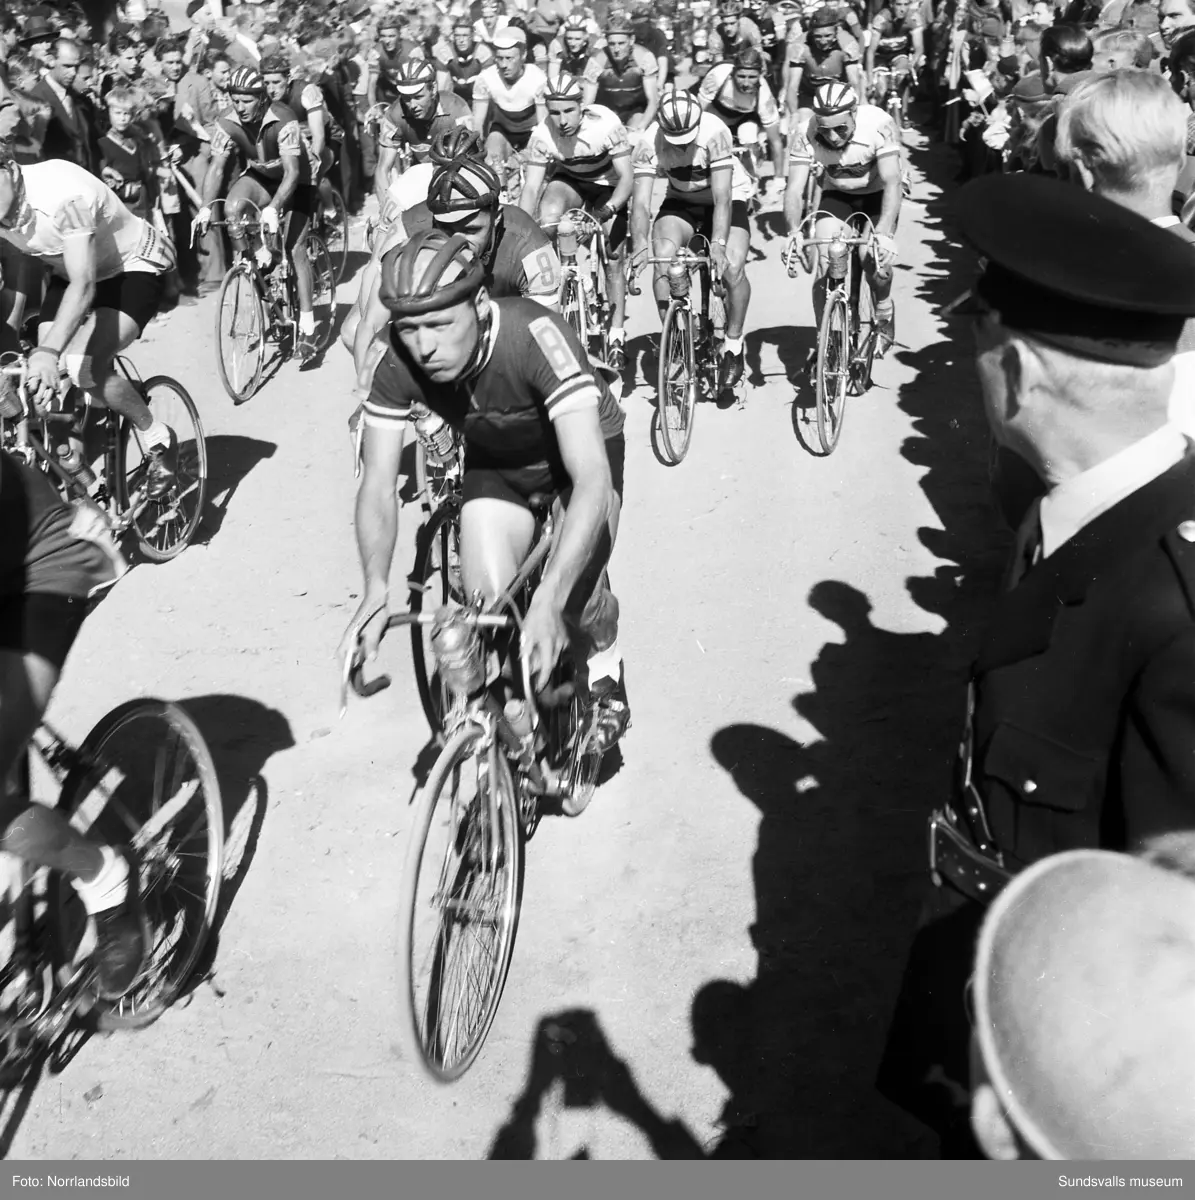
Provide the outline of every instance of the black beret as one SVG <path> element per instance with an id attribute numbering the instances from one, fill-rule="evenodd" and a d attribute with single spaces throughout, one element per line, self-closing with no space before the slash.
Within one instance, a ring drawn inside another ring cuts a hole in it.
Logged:
<path id="1" fill-rule="evenodd" d="M 1155 365 L 1172 357 L 1185 320 L 1195 316 L 1195 246 L 1122 206 L 1078 187 L 1046 176 L 1022 174 L 991 174 L 966 185 L 959 194 L 956 211 L 963 235 L 988 261 L 973 292 L 990 307 L 997 309 L 1004 324 L 1081 355 L 1112 362 Z"/>

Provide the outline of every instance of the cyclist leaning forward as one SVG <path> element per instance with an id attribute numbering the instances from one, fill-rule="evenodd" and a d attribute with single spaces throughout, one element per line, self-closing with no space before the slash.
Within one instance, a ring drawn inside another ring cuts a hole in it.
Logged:
<path id="1" fill-rule="evenodd" d="M 21 769 L 22 756 L 48 705 L 66 659 L 86 616 L 89 597 L 116 580 L 118 554 L 107 527 L 86 508 L 76 509 L 62 500 L 46 475 L 0 451 L 0 848 L 34 866 L 62 872 L 71 882 L 95 924 L 97 980 L 102 998 L 116 1000 L 133 986 L 143 968 L 149 937 L 140 902 L 137 863 L 128 848 L 109 847 L 77 831 L 60 811 L 30 801 Z"/>
<path id="2" fill-rule="evenodd" d="M 607 45 L 594 53 L 586 66 L 584 76 L 585 85 L 584 104 L 589 105 L 598 104 L 613 111 L 631 133 L 638 133 L 647 129 L 655 119 L 659 100 L 659 67 L 656 56 L 635 41 L 634 26 L 629 16 L 622 12 L 612 11 L 603 27 Z"/>
<path id="3" fill-rule="evenodd" d="M 393 314 L 388 346 L 364 408 L 363 477 L 356 508 L 356 529 L 365 582 L 362 601 L 341 647 L 342 654 L 361 637 L 366 658 L 374 657 L 389 611 L 388 588 L 397 530 L 397 487 L 405 428 L 413 405 L 421 402 L 463 434 L 466 455 L 460 523 L 460 559 L 465 594 L 497 598 L 511 582 L 531 547 L 535 523 L 529 500 L 535 493 L 555 493 L 564 510 L 557 544 L 521 626 L 521 649 L 542 689 L 560 655 L 570 644 L 596 710 L 598 743 L 604 752 L 619 739 L 630 721 L 617 638 L 619 609 L 606 572 L 620 517 L 624 452 L 623 414 L 601 375 L 593 371 L 576 334 L 561 317 L 523 298 L 491 299 L 484 283 L 486 270 L 465 238 L 431 229 L 388 253 L 383 263 L 383 300 Z"/>
<path id="4" fill-rule="evenodd" d="M 924 63 L 924 28 L 911 0 L 891 0 L 890 4 L 877 13 L 871 25 L 871 35 L 866 52 L 866 75 L 873 89 L 873 99 L 883 102 L 883 98 L 876 92 L 874 78 L 877 66 L 891 72 L 888 88 L 900 97 L 902 124 L 907 125 L 909 99 L 915 71 Z"/>
<path id="5" fill-rule="evenodd" d="M 527 153 L 527 167 L 520 208 L 546 230 L 554 232 L 564 211 L 582 206 L 604 224 L 610 251 L 606 274 L 612 309 L 608 366 L 621 373 L 625 365 L 626 280 L 624 270 L 629 202 L 633 188 L 630 149 L 623 123 L 613 111 L 599 105 L 583 105 L 583 82 L 572 74 L 551 69 L 546 92 L 547 119 L 533 131 Z"/>
<path id="6" fill-rule="evenodd" d="M 527 34 L 518 26 L 508 26 L 495 33 L 493 43 L 496 61 L 477 76 L 473 91 L 474 126 L 486 137 L 486 159 L 507 185 L 513 173 L 511 160 L 528 145 L 532 129 L 545 118 L 544 91 L 547 79 L 542 69 L 526 62 Z"/>
<path id="7" fill-rule="evenodd" d="M 704 113 L 696 97 L 688 92 L 669 87 L 661 99 L 658 118 L 633 153 L 634 188 L 631 219 L 632 255 L 636 263 L 646 256 L 654 180 L 659 177 L 667 179 L 667 192 L 650 232 L 654 256 L 669 259 L 699 234 L 708 240 L 714 275 L 727 284 L 726 326 L 718 379 L 719 392 L 737 385 L 743 374 L 743 330 L 752 291 L 744 269 L 750 245 L 748 206 L 752 191 L 751 179 L 733 151 L 731 135 L 725 124 L 711 113 Z M 662 317 L 670 301 L 666 266 L 656 266 L 653 291 Z"/>
<path id="8" fill-rule="evenodd" d="M 50 270 L 44 293 L 30 294 L 40 282 L 40 272 L 14 271 L 14 281 L 4 284 L 3 307 L 10 324 L 0 324 L 0 336 L 13 342 L 0 349 L 18 350 L 14 331 L 21 327 L 28 309 L 38 308 L 38 344 L 28 357 L 28 368 L 38 401 L 48 401 L 58 393 L 62 371 L 97 402 L 132 423 L 147 457 L 147 495 L 157 501 L 166 496 L 176 477 L 177 438 L 169 426 L 154 417 L 138 391 L 115 366 L 116 357 L 136 340 L 157 313 L 167 273 L 175 267 L 175 247 L 148 222 L 132 214 L 107 185 L 79 165 L 56 159 L 19 166 L 0 142 L 0 238 L 17 252 L 17 264 L 28 259 Z"/>
<path id="9" fill-rule="evenodd" d="M 239 173 L 226 192 L 226 219 L 237 223 L 249 216 L 249 205 L 259 208 L 263 230 L 277 234 L 283 213 L 289 210 L 291 216 L 284 249 L 294 264 L 299 310 L 296 352 L 303 363 L 317 356 L 315 317 L 313 311 L 314 279 L 306 244 L 307 233 L 318 198 L 319 161 L 315 159 L 294 111 L 282 103 L 269 101 L 263 77 L 253 68 L 239 67 L 232 73 L 228 87 L 234 109 L 217 120 L 211 141 L 212 160 L 204 183 L 202 208 L 196 222 L 202 230 L 211 219 L 211 207 L 222 191 L 229 162 L 234 161 Z M 237 251 L 244 252 L 247 245 L 243 226 L 229 224 L 229 237 Z M 264 245 L 259 251 L 259 266 L 268 267 L 272 258 Z"/>
<path id="10" fill-rule="evenodd" d="M 813 236 L 819 239 L 835 236 L 851 214 L 863 213 L 873 221 L 875 234 L 871 245 L 863 249 L 862 264 L 873 293 L 878 336 L 877 354 L 884 354 L 894 337 L 894 308 L 891 296 L 896 231 L 902 199 L 901 138 L 894 121 L 886 111 L 870 105 L 859 105 L 855 91 L 846 84 L 835 82 L 822 85 L 815 93 L 812 110 L 800 110 L 795 119 L 784 210 L 790 239 L 787 254 L 790 272 L 794 271 L 802 249 L 802 222 L 809 214 L 803 211 L 810 171 L 820 170 L 822 193 L 816 208 L 829 215 L 817 221 Z M 821 254 L 813 291 L 815 323 L 820 326 L 825 301 L 827 256 Z"/>

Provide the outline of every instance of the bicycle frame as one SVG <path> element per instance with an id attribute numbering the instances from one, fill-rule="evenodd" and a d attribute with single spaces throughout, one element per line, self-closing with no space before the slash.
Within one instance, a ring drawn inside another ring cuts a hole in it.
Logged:
<path id="1" fill-rule="evenodd" d="M 870 244 L 875 236 L 873 222 L 864 213 L 853 213 L 844 220 L 829 212 L 818 210 L 808 215 L 801 223 L 802 230 L 815 228 L 818 220 L 827 219 L 839 221 L 843 231 L 827 237 L 815 238 L 803 237 L 802 247 L 829 247 L 835 244 L 845 245 L 852 250 L 847 259 L 847 271 L 841 279 L 831 279 L 826 271 L 818 277 L 825 279 L 827 288 L 847 285 L 852 303 L 858 304 L 862 275 L 861 249 Z M 819 267 L 824 256 L 819 254 Z"/>
<path id="2" fill-rule="evenodd" d="M 604 229 L 600 221 L 585 209 L 568 209 L 562 215 L 556 229 L 567 220 L 575 227 L 578 244 L 587 246 L 589 258 L 584 272 L 575 257 L 562 262 L 561 297 L 564 295 L 566 281 L 572 280 L 583 290 L 585 273 L 591 277 L 592 287 L 586 291 L 587 301 L 583 307 L 585 328 L 583 338 L 600 338 L 604 331 L 600 325 L 600 318 L 591 310 L 591 303 L 604 306 L 609 305 L 607 275 L 610 261 L 609 250 Z"/>

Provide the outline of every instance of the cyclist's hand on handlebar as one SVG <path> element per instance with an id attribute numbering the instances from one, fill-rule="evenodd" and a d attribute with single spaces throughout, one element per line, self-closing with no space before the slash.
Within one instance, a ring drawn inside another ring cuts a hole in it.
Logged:
<path id="1" fill-rule="evenodd" d="M 56 355 L 47 350 L 35 349 L 28 356 L 27 388 L 31 391 L 35 400 L 42 403 L 47 402 L 56 395 L 60 379 L 59 361 Z"/>
<path id="2" fill-rule="evenodd" d="M 194 226 L 197 231 L 201 233 L 206 233 L 212 219 L 212 211 L 210 205 L 204 205 L 197 213 L 194 219 Z"/>
<path id="3" fill-rule="evenodd" d="M 366 594 L 344 635 L 337 650 L 337 657 L 341 662 L 350 654 L 355 662 L 375 660 L 390 614 L 387 598 Z"/>
<path id="4" fill-rule="evenodd" d="M 533 684 L 538 692 L 547 687 L 552 670 L 568 643 L 568 636 L 561 612 L 537 594 L 532 599 L 522 626 L 520 637 L 521 655 L 524 661 L 529 662 Z"/>
<path id="5" fill-rule="evenodd" d="M 873 252 L 877 266 L 883 269 L 888 267 L 894 262 L 896 255 L 896 245 L 893 237 L 875 232 L 872 239 Z"/>
<path id="6" fill-rule="evenodd" d="M 711 261 L 712 272 L 715 278 L 721 279 L 724 275 L 728 264 L 726 247 L 715 242 L 710 244 L 709 254 Z"/>
<path id="7" fill-rule="evenodd" d="M 804 249 L 804 237 L 798 233 L 790 236 L 783 257 L 789 277 L 795 278 L 800 272 L 802 264 L 802 256 Z"/>
<path id="8" fill-rule="evenodd" d="M 260 216 L 262 228 L 272 234 L 277 234 L 279 229 L 280 221 L 278 210 L 271 204 L 262 209 Z"/>
<path id="9" fill-rule="evenodd" d="M 637 278 L 643 271 L 647 265 L 649 254 L 648 249 L 644 247 L 632 248 L 629 260 L 629 272 L 631 280 Z"/>

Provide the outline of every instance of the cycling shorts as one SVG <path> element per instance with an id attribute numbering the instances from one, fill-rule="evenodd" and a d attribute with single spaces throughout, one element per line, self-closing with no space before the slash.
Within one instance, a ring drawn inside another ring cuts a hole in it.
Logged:
<path id="1" fill-rule="evenodd" d="M 860 213 L 865 215 L 874 223 L 878 221 L 882 213 L 884 194 L 882 190 L 870 193 L 854 193 L 850 194 L 827 190 L 822 194 L 818 209 L 844 221 L 853 214 Z"/>
<path id="2" fill-rule="evenodd" d="M 615 191 L 613 186 L 588 183 L 566 176 L 556 175 L 551 182 L 564 184 L 573 190 L 580 199 L 585 208 L 592 213 L 609 202 Z M 630 205 L 624 205 L 613 217 L 608 241 L 611 250 L 618 250 L 626 240 L 629 223 L 628 210 Z"/>
<path id="3" fill-rule="evenodd" d="M 88 612 L 89 602 L 83 597 L 41 593 L 24 593 L 0 598 L 0 650 L 35 655 L 47 661 L 60 672 Z"/>
<path id="4" fill-rule="evenodd" d="M 530 497 L 536 493 L 559 495 L 566 507 L 572 490 L 571 482 L 562 467 L 545 463 L 522 467 L 500 467 L 473 459 L 466 448 L 465 470 L 462 485 L 462 498 L 464 503 L 480 498 L 499 499 L 530 510 Z M 614 489 L 621 502 L 623 495 L 625 455 L 625 439 L 621 433 L 605 441 Z"/>
<path id="5" fill-rule="evenodd" d="M 144 272 L 127 272 L 97 283 L 92 310 L 107 309 L 119 311 L 134 321 L 140 334 L 158 313 L 164 286 L 163 275 Z M 69 282 L 55 275 L 50 277 L 40 308 L 39 321 L 52 322 L 55 318 Z"/>
<path id="6" fill-rule="evenodd" d="M 666 196 L 656 216 L 656 220 L 669 216 L 675 217 L 684 221 L 693 227 L 695 236 L 700 235 L 708 239 L 713 238 L 713 218 L 716 206 L 694 203 L 677 196 Z M 732 200 L 730 228 L 749 232 L 748 206 L 746 201 Z"/>
<path id="7" fill-rule="evenodd" d="M 896 74 L 910 72 L 912 67 L 912 57 L 907 53 L 899 53 L 890 57 L 885 57 L 877 52 L 876 61 L 876 66 L 886 68 Z"/>
<path id="8" fill-rule="evenodd" d="M 513 151 L 521 152 L 526 149 L 529 143 L 533 129 L 515 131 L 505 127 L 497 122 L 492 122 L 489 132 L 502 134 Z"/>
<path id="9" fill-rule="evenodd" d="M 286 240 L 286 249 L 291 252 L 301 239 L 305 237 L 319 201 L 318 184 L 297 184 L 292 195 L 289 227 Z M 260 209 L 272 203 L 277 186 L 277 181 L 264 181 L 253 174 L 245 174 L 236 180 L 229 190 L 228 199 L 242 197 L 250 201 Z"/>

